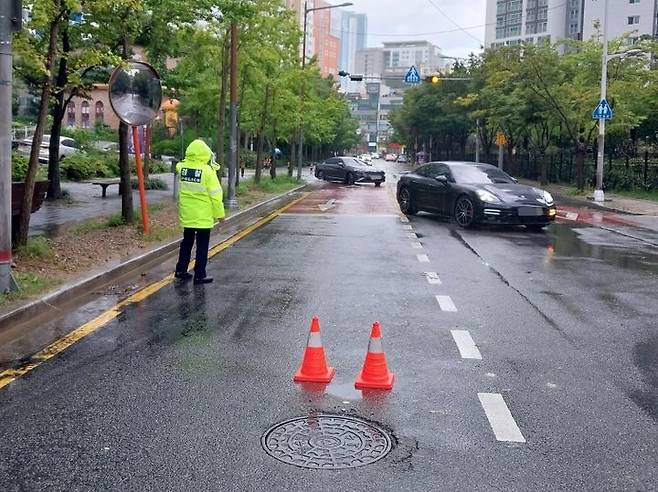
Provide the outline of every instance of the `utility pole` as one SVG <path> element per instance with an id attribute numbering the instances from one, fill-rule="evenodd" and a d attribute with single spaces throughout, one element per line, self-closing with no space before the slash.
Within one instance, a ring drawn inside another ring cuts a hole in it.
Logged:
<path id="1" fill-rule="evenodd" d="M 228 184 L 228 196 L 226 202 L 227 207 L 231 209 L 237 208 L 238 204 L 236 196 L 236 179 L 238 166 L 237 117 L 237 103 L 238 99 L 237 88 L 237 56 L 238 34 L 237 24 L 233 22 L 230 29 L 231 38 L 230 59 L 230 156 Z"/>
<path id="2" fill-rule="evenodd" d="M 302 78 L 300 92 L 300 100 L 301 104 L 298 149 L 297 176 L 298 181 L 302 179 L 303 156 L 304 134 L 304 108 L 305 86 L 305 76 L 306 54 L 307 32 L 307 20 L 309 11 L 307 1 L 304 1 L 304 13 L 302 51 Z"/>
<path id="3" fill-rule="evenodd" d="M 303 155 L 304 135 L 304 108 L 305 86 L 305 79 L 306 53 L 307 31 L 307 25 L 308 13 L 320 10 L 334 9 L 341 7 L 346 7 L 354 4 L 350 2 L 347 2 L 336 5 L 331 5 L 320 7 L 308 8 L 308 1 L 305 0 L 303 14 L 304 18 L 303 27 L 302 64 L 302 78 L 300 92 L 300 100 L 301 104 L 298 149 L 297 176 L 297 180 L 301 180 L 302 176 Z"/>
<path id="4" fill-rule="evenodd" d="M 596 188 L 594 194 L 594 200 L 598 202 L 604 202 L 603 180 L 604 160 L 605 136 L 605 130 L 606 120 L 600 117 L 599 122 L 598 147 L 597 156 L 596 183 Z M 607 74 L 608 52 L 608 35 L 607 31 L 608 25 L 608 0 L 604 0 L 603 42 L 602 63 L 601 88 L 601 101 L 606 100 L 607 90 Z"/>
<path id="5" fill-rule="evenodd" d="M 6 1 L 0 2 L 0 295 L 15 287 L 11 273 L 12 253 L 12 230 L 11 223 L 12 215 L 11 195 L 12 189 L 11 164 L 12 80 L 12 33 L 19 31 L 22 27 L 22 2 L 18 0 Z"/>

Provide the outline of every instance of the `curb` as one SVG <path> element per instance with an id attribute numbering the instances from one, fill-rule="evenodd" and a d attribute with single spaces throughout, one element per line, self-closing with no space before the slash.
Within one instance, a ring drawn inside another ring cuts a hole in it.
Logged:
<path id="1" fill-rule="evenodd" d="M 16 325 L 51 312 L 57 312 L 58 317 L 62 312 L 56 305 L 64 305 L 72 300 L 89 294 L 145 266 L 155 262 L 160 263 L 177 252 L 180 244 L 179 238 L 158 248 L 87 278 L 63 286 L 40 298 L 0 316 L 0 333 Z M 211 248 L 214 241 L 225 232 L 226 226 L 240 227 L 244 225 L 255 217 L 268 214 L 292 201 L 296 195 L 309 187 L 308 183 L 255 205 L 226 219 L 222 230 L 214 230 L 211 234 Z"/>

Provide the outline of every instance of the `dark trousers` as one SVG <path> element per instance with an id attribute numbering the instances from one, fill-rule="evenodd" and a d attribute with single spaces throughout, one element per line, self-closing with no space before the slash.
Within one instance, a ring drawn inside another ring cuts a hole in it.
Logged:
<path id="1" fill-rule="evenodd" d="M 188 271 L 192 248 L 196 239 L 196 253 L 194 273 L 195 279 L 201 279 L 206 277 L 206 268 L 207 264 L 210 235 L 211 229 L 206 229 L 184 228 L 184 237 L 180 247 L 179 259 L 176 268 L 176 273 L 183 273 Z"/>

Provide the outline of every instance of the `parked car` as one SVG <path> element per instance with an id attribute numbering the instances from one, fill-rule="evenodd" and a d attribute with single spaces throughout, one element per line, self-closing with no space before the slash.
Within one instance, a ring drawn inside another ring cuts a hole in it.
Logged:
<path id="1" fill-rule="evenodd" d="M 385 161 L 390 162 L 395 162 L 397 158 L 397 155 L 392 153 L 386 154 Z"/>
<path id="2" fill-rule="evenodd" d="M 367 163 L 371 162 L 372 158 L 370 155 L 366 153 L 359 156 L 359 159 Z"/>
<path id="3" fill-rule="evenodd" d="M 370 155 L 372 159 L 379 159 L 380 157 L 380 155 L 376 152 L 371 152 Z"/>
<path id="4" fill-rule="evenodd" d="M 406 163 L 408 162 L 407 157 L 406 155 L 402 154 L 397 157 L 397 162 L 402 163 Z"/>
<path id="5" fill-rule="evenodd" d="M 428 162 L 412 172 L 402 175 L 397 186 L 397 199 L 403 213 L 412 215 L 419 211 L 426 211 L 453 218 L 460 227 L 467 228 L 477 223 L 490 223 L 523 225 L 532 230 L 539 230 L 555 220 L 556 210 L 553 198 L 547 191 L 529 186 L 518 184 L 517 180 L 494 166 L 469 162 L 449 162 Z"/>
<path id="6" fill-rule="evenodd" d="M 315 167 L 315 175 L 318 179 L 332 181 L 341 181 L 349 185 L 356 183 L 360 183 L 373 182 L 377 188 L 385 181 L 385 174 L 383 170 L 378 169 L 366 164 L 358 159 L 351 157 L 334 157 L 328 159 Z"/>
<path id="7" fill-rule="evenodd" d="M 73 139 L 69 137 L 60 137 L 59 154 L 59 160 L 65 159 L 64 158 L 80 151 L 78 143 Z M 43 163 L 47 163 L 49 159 L 49 153 L 50 135 L 44 133 L 39 154 L 39 162 Z M 28 155 L 32 145 L 32 138 L 22 140 L 23 147 L 27 147 L 27 153 Z"/>

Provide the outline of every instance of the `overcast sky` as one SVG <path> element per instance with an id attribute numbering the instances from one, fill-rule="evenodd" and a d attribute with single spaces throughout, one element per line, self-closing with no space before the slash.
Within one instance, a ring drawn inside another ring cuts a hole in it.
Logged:
<path id="1" fill-rule="evenodd" d="M 416 39 L 427 39 L 440 47 L 445 55 L 463 57 L 472 52 L 478 53 L 484 41 L 484 32 L 486 0 L 351 0 L 355 5 L 347 9 L 368 15 L 368 47 L 380 46 L 384 41 L 398 41 Z M 465 33 L 458 27 L 467 28 Z M 438 10 L 432 3 L 439 7 Z"/>

